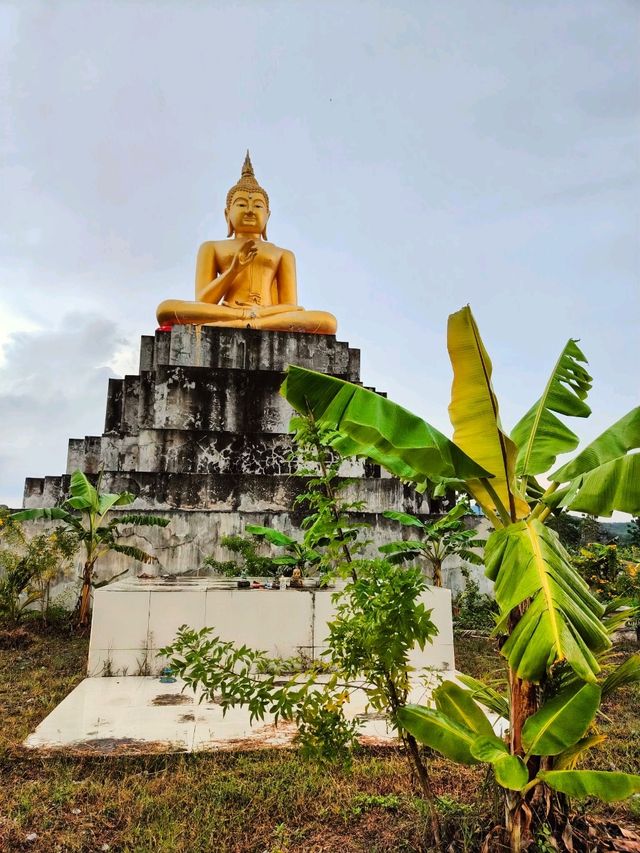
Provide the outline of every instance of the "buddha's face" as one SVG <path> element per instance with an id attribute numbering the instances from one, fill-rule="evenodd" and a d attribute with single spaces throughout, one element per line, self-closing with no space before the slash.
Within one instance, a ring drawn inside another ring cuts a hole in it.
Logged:
<path id="1" fill-rule="evenodd" d="M 261 193 L 252 193 L 244 191 L 238 191 L 233 195 L 229 209 L 225 213 L 231 231 L 237 235 L 250 234 L 264 234 L 269 216 L 269 212 L 266 200 Z"/>

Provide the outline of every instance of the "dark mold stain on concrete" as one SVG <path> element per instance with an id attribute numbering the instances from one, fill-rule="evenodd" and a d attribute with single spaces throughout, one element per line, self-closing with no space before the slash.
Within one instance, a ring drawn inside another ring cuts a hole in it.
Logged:
<path id="1" fill-rule="evenodd" d="M 176 706 L 180 705 L 193 704 L 193 698 L 182 694 L 177 694 L 167 693 L 158 695 L 152 700 L 152 704 L 156 706 Z"/>

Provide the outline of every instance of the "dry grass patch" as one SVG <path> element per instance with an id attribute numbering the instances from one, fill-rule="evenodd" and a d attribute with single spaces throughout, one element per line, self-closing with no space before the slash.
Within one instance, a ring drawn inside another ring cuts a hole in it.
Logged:
<path id="1" fill-rule="evenodd" d="M 396 748 L 363 749 L 349 769 L 321 766 L 303 760 L 295 750 L 240 751 L 198 755 L 94 756 L 42 756 L 21 750 L 20 743 L 83 677 L 87 648 L 86 638 L 70 637 L 54 627 L 45 634 L 29 629 L 28 642 L 22 638 L 20 648 L 0 650 L 0 712 L 3 722 L 0 738 L 0 850 L 5 851 L 112 851 L 192 853 L 196 851 L 240 853 L 379 853 L 428 850 L 428 818 L 405 758 Z M 432 772 L 447 836 L 455 839 L 455 851 L 478 851 L 481 839 L 499 815 L 498 795 L 483 768 L 461 768 L 440 759 L 432 760 Z M 640 737 L 637 709 L 640 705 L 640 686 L 619 693 L 614 704 L 607 705 L 609 742 L 599 767 L 638 772 Z M 492 642 L 475 638 L 457 640 L 457 666 L 477 676 L 497 676 L 501 668 Z M 618 819 L 634 822 L 633 803 L 606 810 Z"/>

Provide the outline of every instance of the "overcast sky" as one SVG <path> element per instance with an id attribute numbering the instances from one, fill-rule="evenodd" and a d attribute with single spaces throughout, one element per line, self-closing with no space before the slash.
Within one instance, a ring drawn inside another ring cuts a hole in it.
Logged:
<path id="1" fill-rule="evenodd" d="M 538 396 L 567 337 L 579 337 L 594 377 L 591 419 L 571 426 L 588 440 L 638 403 L 640 350 L 639 158 L 640 116 L 638 46 L 640 6 L 630 0 L 523 2 L 491 0 L 338 0 L 230 2 L 226 0 L 0 2 L 2 193 L 0 233 L 0 502 L 20 506 L 25 476 L 57 475 L 65 471 L 67 440 L 103 430 L 108 376 L 137 371 L 139 337 L 155 329 L 155 307 L 165 297 L 192 299 L 195 255 L 201 241 L 225 237 L 224 200 L 250 147 L 257 178 L 271 194 L 270 240 L 296 252 L 300 304 L 336 314 L 339 338 L 362 350 L 362 378 L 450 434 L 447 413 L 451 376 L 445 341 L 447 314 L 470 302 L 493 363 L 504 425 L 509 429 Z"/>

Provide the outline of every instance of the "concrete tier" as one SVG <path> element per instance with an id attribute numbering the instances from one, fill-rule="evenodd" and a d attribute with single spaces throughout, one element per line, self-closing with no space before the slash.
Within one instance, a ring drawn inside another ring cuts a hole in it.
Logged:
<path id="1" fill-rule="evenodd" d="M 200 430 L 144 430 L 134 435 L 111 434 L 100 437 L 92 436 L 70 440 L 67 467 L 68 473 L 80 468 L 89 473 L 98 473 L 100 462 L 109 471 L 191 473 L 240 474 L 252 469 L 257 475 L 292 475 L 297 469 L 290 434 L 274 433 L 241 433 Z M 347 477 L 380 477 L 380 468 L 361 460 L 347 460 L 342 464 L 341 475 Z"/>
<path id="2" fill-rule="evenodd" d="M 291 457 L 295 449 L 288 428 L 293 411 L 279 392 L 288 365 L 297 364 L 359 383 L 360 353 L 331 336 L 185 326 L 141 338 L 140 374 L 109 381 L 104 434 L 70 440 L 66 475 L 26 479 L 24 507 L 43 507 L 61 503 L 68 493 L 70 473 L 79 469 L 93 477 L 102 469 L 102 489 L 109 492 L 129 491 L 137 497 L 130 509 L 168 515 L 171 522 L 167 528 L 147 530 L 144 539 L 133 537 L 129 541 L 159 555 L 161 571 L 172 573 L 198 570 L 207 554 L 226 560 L 230 555 L 218 544 L 222 535 L 243 534 L 247 522 L 270 525 L 294 534 L 302 513 L 293 509 L 295 498 L 305 487 L 304 481 L 292 475 L 297 467 Z M 344 499 L 365 502 L 363 516 L 371 526 L 371 555 L 377 555 L 377 544 L 403 536 L 401 526 L 382 517 L 383 511 L 393 509 L 425 516 L 438 509 L 426 498 L 405 487 L 375 466 L 360 460 L 346 460 L 339 475 L 352 479 Z M 103 577 L 138 565 L 114 553 L 100 560 Z"/>
<path id="3" fill-rule="evenodd" d="M 238 511 L 279 513 L 290 511 L 296 497 L 306 487 L 304 478 L 278 475 L 228 474 L 191 474 L 167 472 L 122 472 L 104 471 L 102 489 L 108 492 L 130 491 L 137 497 L 128 510 L 211 510 L 223 512 Z M 341 495 L 346 501 L 365 501 L 367 514 L 378 514 L 395 507 L 401 511 L 429 515 L 431 509 L 429 499 L 391 477 L 366 479 L 360 478 L 350 480 Z M 61 500 L 68 491 L 70 475 L 63 475 L 58 477 L 28 478 L 25 505 L 31 507 L 53 505 Z"/>
<path id="4" fill-rule="evenodd" d="M 360 353 L 345 342 L 337 341 L 334 336 L 219 328 L 207 326 L 175 326 L 171 332 L 156 332 L 155 337 L 143 336 L 141 341 L 140 372 L 151 371 L 161 366 L 193 366 L 209 368 L 226 368 L 245 371 L 269 371 L 284 372 L 290 364 L 294 364 L 345 378 L 351 381 L 359 381 Z"/>

